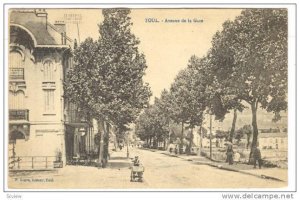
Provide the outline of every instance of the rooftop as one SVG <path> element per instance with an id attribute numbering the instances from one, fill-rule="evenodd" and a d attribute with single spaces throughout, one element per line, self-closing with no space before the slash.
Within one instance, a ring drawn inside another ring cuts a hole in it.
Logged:
<path id="1" fill-rule="evenodd" d="M 53 46 L 54 47 L 62 47 L 62 45 L 67 47 L 67 45 L 62 42 L 62 36 L 60 32 L 52 25 L 48 22 L 47 21 L 47 12 L 43 9 L 13 9 L 10 13 L 10 25 L 18 27 L 26 31 L 32 38 L 34 42 L 34 46 L 37 47 L 49 46 L 49 47 Z"/>

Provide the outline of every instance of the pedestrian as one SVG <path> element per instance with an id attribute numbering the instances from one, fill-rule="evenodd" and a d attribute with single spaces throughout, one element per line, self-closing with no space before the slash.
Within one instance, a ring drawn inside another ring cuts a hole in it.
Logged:
<path id="1" fill-rule="evenodd" d="M 233 164 L 233 159 L 234 153 L 232 145 L 228 145 L 226 154 L 227 156 L 227 160 L 230 166 L 231 165 Z"/>
<path id="2" fill-rule="evenodd" d="M 236 165 L 239 161 L 240 163 L 240 153 L 236 152 L 234 154 L 234 162 Z"/>
<path id="3" fill-rule="evenodd" d="M 136 155 L 133 162 L 134 166 L 139 166 L 140 164 L 139 157 L 137 156 Z"/>
<path id="4" fill-rule="evenodd" d="M 175 148 L 175 154 L 178 154 L 178 145 L 176 145 Z"/>
<path id="5" fill-rule="evenodd" d="M 171 145 L 169 145 L 169 153 L 171 154 L 173 150 L 173 149 Z"/>
<path id="6" fill-rule="evenodd" d="M 254 146 L 253 151 L 254 166 L 255 169 L 258 161 L 259 168 L 260 170 L 262 165 L 261 152 L 258 146 Z"/>

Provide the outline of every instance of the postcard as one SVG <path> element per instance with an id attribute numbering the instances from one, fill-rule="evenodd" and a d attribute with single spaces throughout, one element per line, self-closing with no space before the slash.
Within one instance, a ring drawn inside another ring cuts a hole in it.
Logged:
<path id="1" fill-rule="evenodd" d="M 7 76 L 4 83 L 8 101 L 5 140 L 5 165 L 8 190 L 81 190 L 154 191 L 177 190 L 182 191 L 229 190 L 271 190 L 280 191 L 293 186 L 295 181 L 290 175 L 295 173 L 294 159 L 295 149 L 295 128 L 291 126 L 290 117 L 295 111 L 289 109 L 295 104 L 288 80 L 293 80 L 290 64 L 294 66 L 290 54 L 294 50 L 289 41 L 294 41 L 291 22 L 293 7 L 283 6 L 215 6 L 187 5 L 166 7 L 158 4 L 154 7 L 120 5 L 87 7 L 51 5 L 9 6 L 4 27 L 9 40 L 5 43 Z"/>

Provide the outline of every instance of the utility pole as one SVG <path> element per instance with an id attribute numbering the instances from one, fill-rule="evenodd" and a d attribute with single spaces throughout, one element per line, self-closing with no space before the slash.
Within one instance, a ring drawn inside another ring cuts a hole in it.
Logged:
<path id="1" fill-rule="evenodd" d="M 80 35 L 78 21 L 77 24 L 77 28 L 78 40 L 80 46 Z"/>

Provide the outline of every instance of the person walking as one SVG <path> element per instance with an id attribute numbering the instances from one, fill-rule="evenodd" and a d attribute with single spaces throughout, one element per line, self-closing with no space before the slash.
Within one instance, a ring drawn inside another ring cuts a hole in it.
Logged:
<path id="1" fill-rule="evenodd" d="M 227 160 L 230 166 L 231 165 L 233 164 L 233 159 L 234 153 L 232 145 L 228 145 L 226 154 L 227 156 Z"/>
<path id="2" fill-rule="evenodd" d="M 258 161 L 259 168 L 260 170 L 262 165 L 261 152 L 258 146 L 254 146 L 253 152 L 254 166 L 255 169 Z"/>

